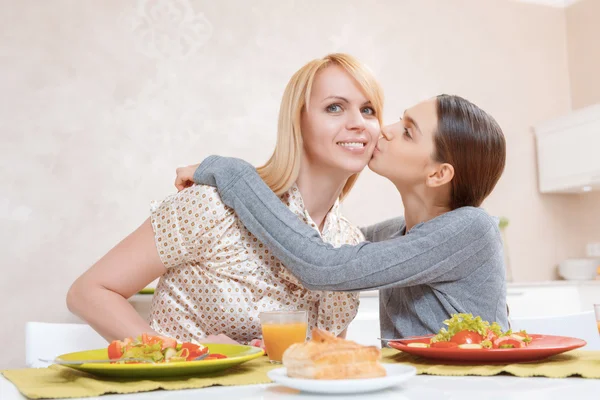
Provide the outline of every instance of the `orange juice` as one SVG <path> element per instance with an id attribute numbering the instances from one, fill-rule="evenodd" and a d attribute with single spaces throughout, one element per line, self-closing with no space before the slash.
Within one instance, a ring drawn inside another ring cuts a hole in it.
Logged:
<path id="1" fill-rule="evenodd" d="M 597 322 L 597 326 L 599 334 L 600 334 L 600 320 L 598 321 Z"/>
<path id="2" fill-rule="evenodd" d="M 262 331 L 264 344 L 270 360 L 281 362 L 284 351 L 294 343 L 300 343 L 305 342 L 307 330 L 307 323 L 283 323 L 282 324 L 272 323 L 262 324 Z"/>

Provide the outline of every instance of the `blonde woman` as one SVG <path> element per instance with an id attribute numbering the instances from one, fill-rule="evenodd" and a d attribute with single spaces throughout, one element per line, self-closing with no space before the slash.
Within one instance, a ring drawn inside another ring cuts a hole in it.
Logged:
<path id="1" fill-rule="evenodd" d="M 108 340 L 120 339 L 145 332 L 172 337 L 180 341 L 215 340 L 215 335 L 224 335 L 239 342 L 247 343 L 261 335 L 258 313 L 262 311 L 289 308 L 308 311 L 309 326 L 325 329 L 337 335 L 343 334 L 356 314 L 359 302 L 357 294 L 308 290 L 243 226 L 232 209 L 226 207 L 213 187 L 198 184 L 165 199 L 142 225 L 109 252 L 73 283 L 67 296 L 67 306 Z M 365 239 L 361 232 L 341 215 L 339 203 L 350 191 L 358 175 L 369 162 L 379 136 L 383 101 L 381 89 L 372 74 L 353 57 L 342 54 L 333 54 L 310 62 L 295 73 L 285 89 L 280 109 L 277 143 L 273 155 L 258 171 L 263 180 L 298 218 L 319 232 L 321 238 L 332 245 L 357 244 Z M 160 276 L 152 304 L 150 320 L 146 322 L 126 300 Z"/>

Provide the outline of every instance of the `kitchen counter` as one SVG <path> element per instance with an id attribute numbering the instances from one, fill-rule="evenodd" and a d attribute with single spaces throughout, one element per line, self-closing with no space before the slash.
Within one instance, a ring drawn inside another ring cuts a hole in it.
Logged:
<path id="1" fill-rule="evenodd" d="M 534 287 L 553 286 L 568 286 L 572 285 L 579 286 L 597 286 L 600 290 L 600 280 L 584 280 L 580 281 L 570 280 L 553 280 L 551 281 L 542 281 L 520 282 L 508 282 L 507 285 L 508 288 L 524 287 L 536 286 Z"/>

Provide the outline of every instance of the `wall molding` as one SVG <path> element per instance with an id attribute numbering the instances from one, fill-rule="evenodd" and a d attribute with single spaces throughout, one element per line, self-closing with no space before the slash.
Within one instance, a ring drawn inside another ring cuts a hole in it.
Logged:
<path id="1" fill-rule="evenodd" d="M 514 1 L 542 5 L 559 8 L 566 8 L 575 3 L 582 0 L 511 0 Z"/>

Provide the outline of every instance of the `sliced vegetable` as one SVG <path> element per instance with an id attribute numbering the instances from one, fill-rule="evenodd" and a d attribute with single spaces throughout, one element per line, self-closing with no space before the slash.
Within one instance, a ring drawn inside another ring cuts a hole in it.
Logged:
<path id="1" fill-rule="evenodd" d="M 493 344 L 495 348 L 521 348 L 526 346 L 522 339 L 520 340 L 515 338 L 511 336 L 505 336 L 499 338 L 495 340 Z M 513 346 L 511 347 L 507 347 L 508 345 Z M 505 347 L 500 347 L 503 346 Z"/>
<path id="2" fill-rule="evenodd" d="M 446 342 L 439 342 L 431 343 L 430 347 L 431 346 L 433 348 L 454 348 L 458 347 L 458 344 L 454 342 L 450 342 L 448 341 Z"/>
<path id="3" fill-rule="evenodd" d="M 167 362 L 171 360 L 172 358 L 177 356 L 177 350 L 174 348 L 168 348 L 164 353 L 164 357 Z"/>
<path id="4" fill-rule="evenodd" d="M 462 330 L 454 335 L 450 340 L 450 342 L 453 342 L 459 345 L 466 344 L 478 344 L 482 342 L 483 338 L 481 334 L 468 330 Z"/>
<path id="5" fill-rule="evenodd" d="M 123 342 L 118 340 L 114 340 L 109 344 L 108 349 L 108 355 L 109 359 L 113 360 L 121 358 L 123 354 L 124 349 Z"/>
<path id="6" fill-rule="evenodd" d="M 475 317 L 471 314 L 453 314 L 450 319 L 444 321 L 445 326 L 430 340 L 430 347 L 437 348 L 450 348 L 455 347 L 477 349 L 508 348 L 523 348 L 533 340 L 525 331 L 514 333 L 510 330 L 503 332 L 499 324 L 495 322 L 491 323 L 483 320 L 479 316 Z"/>
<path id="7" fill-rule="evenodd" d="M 423 348 L 428 348 L 429 346 L 428 344 L 424 343 L 416 342 L 412 342 L 414 343 L 408 343 L 407 345 L 408 347 Z"/>
<path id="8" fill-rule="evenodd" d="M 483 347 L 481 344 L 475 343 L 464 343 L 466 344 L 462 344 L 458 345 L 459 348 L 464 349 L 483 349 Z"/>
<path id="9" fill-rule="evenodd" d="M 211 353 L 213 354 L 209 354 L 204 360 L 224 359 L 228 357 L 222 354 L 216 353 Z"/>
<path id="10" fill-rule="evenodd" d="M 532 338 L 523 330 L 520 331 L 511 335 L 516 338 L 518 337 L 522 338 L 524 343 L 529 344 L 532 340 Z"/>
<path id="11" fill-rule="evenodd" d="M 208 352 L 208 347 L 203 346 L 194 344 L 189 342 L 186 342 L 181 345 L 182 349 L 186 349 L 188 352 L 187 361 L 191 361 L 200 356 Z"/>

